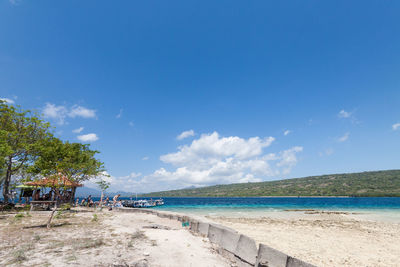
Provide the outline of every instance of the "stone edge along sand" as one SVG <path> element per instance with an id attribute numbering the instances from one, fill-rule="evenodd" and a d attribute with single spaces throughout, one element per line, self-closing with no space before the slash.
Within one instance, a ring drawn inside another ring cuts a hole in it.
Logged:
<path id="1" fill-rule="evenodd" d="M 218 252 L 223 255 L 228 257 L 232 260 L 236 261 L 240 267 L 251 266 L 261 267 L 265 266 L 272 267 L 314 267 L 316 266 L 287 255 L 264 244 L 260 244 L 258 248 L 255 241 L 249 237 L 239 233 L 231 228 L 216 224 L 201 217 L 193 216 L 187 216 L 182 214 L 142 208 L 115 208 L 116 211 L 123 212 L 133 212 L 151 214 L 157 215 L 158 217 L 181 221 L 182 222 L 189 223 L 189 230 L 209 239 L 211 243 L 213 243 L 219 246 Z"/>

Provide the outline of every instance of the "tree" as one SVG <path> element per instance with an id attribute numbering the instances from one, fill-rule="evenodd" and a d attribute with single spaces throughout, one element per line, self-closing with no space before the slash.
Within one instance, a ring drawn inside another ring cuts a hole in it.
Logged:
<path id="1" fill-rule="evenodd" d="M 103 163 L 96 159 L 95 156 L 99 151 L 91 150 L 87 144 L 64 142 L 54 137 L 48 139 L 43 145 L 39 156 L 30 170 L 33 173 L 40 177 L 56 178 L 64 175 L 69 180 L 73 182 L 80 183 L 84 181 L 97 176 L 104 171 Z M 60 189 L 63 185 L 52 185 L 52 188 L 56 196 L 56 200 L 60 198 Z M 49 229 L 50 224 L 58 203 L 56 203 L 47 224 Z M 70 200 L 72 203 L 75 193 L 73 190 Z"/>
<path id="2" fill-rule="evenodd" d="M 22 168 L 33 163 L 38 156 L 41 149 L 42 142 L 47 139 L 51 135 L 49 131 L 49 124 L 44 122 L 31 112 L 22 110 L 13 106 L 7 105 L 4 101 L 0 101 L 0 154 L 1 158 L 0 165 L 0 170 L 3 174 L 1 179 L 3 188 L 3 193 L 4 201 L 8 203 L 10 194 L 9 189 L 12 175 L 19 171 Z"/>
<path id="3" fill-rule="evenodd" d="M 101 190 L 101 196 L 100 203 L 100 207 L 102 207 L 103 202 L 104 192 L 109 188 L 110 184 L 111 183 L 104 180 L 105 179 L 101 179 L 95 183 L 99 186 L 99 187 Z"/>

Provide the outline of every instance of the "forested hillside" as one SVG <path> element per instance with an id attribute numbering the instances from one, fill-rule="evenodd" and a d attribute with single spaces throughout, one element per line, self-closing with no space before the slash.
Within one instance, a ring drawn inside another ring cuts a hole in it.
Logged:
<path id="1" fill-rule="evenodd" d="M 379 171 L 355 173 L 336 174 L 289 179 L 274 181 L 254 183 L 247 183 L 211 186 L 207 187 L 157 192 L 142 195 L 142 196 L 175 197 L 234 197 L 257 196 L 356 196 L 360 197 L 371 196 L 396 196 L 400 197 L 400 170 L 388 170 L 384 171 Z"/>

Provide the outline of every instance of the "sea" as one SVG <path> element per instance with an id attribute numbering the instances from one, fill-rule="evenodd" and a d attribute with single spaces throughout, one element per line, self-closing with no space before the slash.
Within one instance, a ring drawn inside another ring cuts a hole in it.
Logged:
<path id="1" fill-rule="evenodd" d="M 287 217 L 289 213 L 301 212 L 305 210 L 330 211 L 338 211 L 355 214 L 370 219 L 379 219 L 400 222 L 400 197 L 217 197 L 203 197 L 199 198 L 195 197 L 182 197 L 178 198 L 172 197 L 163 198 L 165 205 L 153 208 L 167 211 L 206 216 L 245 217 L 261 217 L 266 216 Z M 121 198 L 125 200 L 131 198 Z"/>
<path id="2" fill-rule="evenodd" d="M 266 217 L 289 217 L 296 212 L 304 212 L 304 210 L 329 211 L 336 211 L 354 214 L 361 218 L 376 220 L 382 220 L 400 223 L 400 197 L 178 197 L 165 197 L 163 206 L 153 207 L 155 209 L 197 215 L 215 217 L 245 217 L 249 218 Z M 121 197 L 120 200 L 128 200 L 133 198 Z M 97 201 L 101 198 L 93 197 L 93 200 Z M 149 198 L 139 198 L 142 199 L 151 199 Z"/>

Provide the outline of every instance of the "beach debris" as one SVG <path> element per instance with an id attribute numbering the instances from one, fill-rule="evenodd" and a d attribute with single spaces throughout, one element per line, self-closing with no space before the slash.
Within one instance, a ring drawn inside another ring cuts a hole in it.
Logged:
<path id="1" fill-rule="evenodd" d="M 140 261 L 135 262 L 131 265 L 129 266 L 136 267 L 147 267 L 149 266 L 147 260 L 145 259 L 141 259 L 143 260 L 138 260 Z"/>
<path id="2" fill-rule="evenodd" d="M 144 252 L 143 255 L 145 256 L 149 256 L 151 254 L 148 252 Z"/>
<path id="3" fill-rule="evenodd" d="M 329 214 L 343 215 L 347 215 L 352 214 L 348 212 L 334 211 L 307 211 L 309 212 L 305 212 L 305 214 L 326 214 L 331 215 Z M 354 214 L 356 213 L 351 213 Z"/>
<path id="4" fill-rule="evenodd" d="M 124 262 L 122 263 L 114 262 L 114 263 L 109 265 L 109 267 L 129 267 L 129 265 L 128 264 Z"/>
<path id="5" fill-rule="evenodd" d="M 153 229 L 157 229 L 170 230 L 171 228 L 167 226 L 156 224 L 150 224 L 152 225 L 147 225 L 142 227 L 142 228 Z"/>

